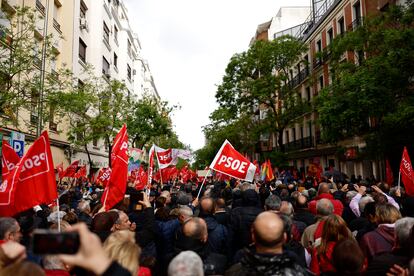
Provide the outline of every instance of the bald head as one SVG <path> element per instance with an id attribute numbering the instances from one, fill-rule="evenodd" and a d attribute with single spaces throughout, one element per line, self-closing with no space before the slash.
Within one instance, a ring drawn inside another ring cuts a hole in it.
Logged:
<path id="1" fill-rule="evenodd" d="M 208 198 L 203 198 L 200 203 L 200 210 L 202 214 L 207 215 L 213 215 L 214 213 L 214 202 L 212 198 L 206 197 Z"/>
<path id="2" fill-rule="evenodd" d="M 196 217 L 189 219 L 183 226 L 183 234 L 187 237 L 202 241 L 202 242 L 206 242 L 207 240 L 208 235 L 206 222 L 202 219 L 197 217 Z"/>
<path id="3" fill-rule="evenodd" d="M 283 243 L 284 239 L 284 225 L 282 219 L 278 215 L 273 212 L 263 212 L 258 215 L 253 224 L 252 229 L 252 238 L 255 243 L 256 249 L 262 248 L 273 249 L 282 248 Z"/>
<path id="4" fill-rule="evenodd" d="M 329 193 L 329 187 L 327 183 L 323 182 L 319 185 L 318 191 L 318 195 L 325 193 Z"/>

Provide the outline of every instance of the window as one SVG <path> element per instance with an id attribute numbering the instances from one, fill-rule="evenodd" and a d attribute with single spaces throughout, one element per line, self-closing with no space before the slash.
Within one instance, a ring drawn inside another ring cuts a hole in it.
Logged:
<path id="1" fill-rule="evenodd" d="M 331 27 L 327 32 L 328 42 L 327 40 L 328 44 L 327 42 L 328 45 L 332 43 L 333 39 L 333 30 Z"/>
<path id="2" fill-rule="evenodd" d="M 289 130 L 285 131 L 286 143 L 289 143 L 289 131 L 287 131 Z"/>
<path id="3" fill-rule="evenodd" d="M 130 41 L 129 40 L 128 38 L 127 43 L 127 48 L 128 54 L 132 59 L 132 46 Z"/>
<path id="4" fill-rule="evenodd" d="M 103 62 L 102 73 L 106 76 L 110 75 L 109 74 L 109 67 L 110 67 L 109 63 L 105 57 L 103 57 Z"/>
<path id="5" fill-rule="evenodd" d="M 311 100 L 311 91 L 310 87 L 307 87 L 306 90 L 307 101 L 310 102 Z"/>
<path id="6" fill-rule="evenodd" d="M 360 3 L 358 0 L 353 6 L 353 12 L 354 20 L 352 24 L 353 29 L 354 29 L 361 25 L 361 10 Z"/>
<path id="7" fill-rule="evenodd" d="M 117 66 L 118 57 L 116 53 L 114 51 L 114 58 L 113 63 L 114 61 L 114 67 L 118 67 Z"/>
<path id="8" fill-rule="evenodd" d="M 114 38 L 117 43 L 118 40 L 118 29 L 114 24 Z"/>
<path id="9" fill-rule="evenodd" d="M 94 147 L 97 147 L 98 143 L 98 139 L 95 137 L 94 136 L 92 142 Z"/>
<path id="10" fill-rule="evenodd" d="M 130 68 L 129 64 L 127 64 L 127 76 L 130 81 L 132 77 L 132 75 L 131 66 Z"/>
<path id="11" fill-rule="evenodd" d="M 86 52 L 87 46 L 81 38 L 79 38 L 79 58 L 84 62 L 86 62 Z"/>
<path id="12" fill-rule="evenodd" d="M 321 52 L 322 50 L 322 45 L 321 40 L 318 40 L 316 44 L 317 44 L 317 52 Z"/>
<path id="13" fill-rule="evenodd" d="M 85 3 L 83 2 L 85 1 L 81 1 L 80 4 L 80 18 L 86 18 L 86 13 L 88 9 Z"/>
<path id="14" fill-rule="evenodd" d="M 319 90 L 323 89 L 324 85 L 324 80 L 322 74 L 319 78 Z"/>
<path id="15" fill-rule="evenodd" d="M 104 40 L 109 44 L 109 40 L 110 34 L 109 28 L 107 26 L 105 22 L 103 22 L 103 32 L 104 30 L 103 36 Z"/>
<path id="16" fill-rule="evenodd" d="M 344 17 L 341 17 L 338 21 L 338 31 L 339 35 L 341 35 L 345 33 L 345 24 Z"/>
<path id="17" fill-rule="evenodd" d="M 293 137 L 293 141 L 296 141 L 296 129 L 294 128 L 292 128 Z"/>

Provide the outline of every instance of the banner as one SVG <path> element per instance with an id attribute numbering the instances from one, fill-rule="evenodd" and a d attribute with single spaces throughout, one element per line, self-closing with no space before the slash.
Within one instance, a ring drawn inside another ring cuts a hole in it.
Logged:
<path id="1" fill-rule="evenodd" d="M 136 148 L 130 148 L 129 151 L 129 157 L 128 172 L 131 172 L 135 170 L 138 170 L 142 161 L 144 157 L 144 151 L 140 149 Z"/>
<path id="2" fill-rule="evenodd" d="M 135 185 L 135 189 L 139 190 L 143 190 L 147 184 L 148 180 L 148 176 L 144 169 L 141 167 L 140 167 L 137 174 L 136 179 L 134 183 Z"/>
<path id="3" fill-rule="evenodd" d="M 11 146 L 6 140 L 3 140 L 2 147 L 2 177 L 3 179 L 13 170 L 20 160 L 20 158 L 18 155 Z"/>
<path id="4" fill-rule="evenodd" d="M 79 160 L 74 161 L 72 164 L 70 164 L 64 172 L 63 175 L 63 177 L 74 177 L 76 173 L 76 172 L 78 169 Z"/>
<path id="5" fill-rule="evenodd" d="M 124 124 L 114 140 L 111 157 L 111 161 L 112 169 L 108 185 L 106 187 L 101 199 L 106 211 L 110 210 L 114 206 L 123 199 L 126 191 L 128 172 L 128 137 L 126 125 Z"/>
<path id="6" fill-rule="evenodd" d="M 178 158 L 181 158 L 187 160 L 191 159 L 191 153 L 189 150 L 179 149 L 163 149 L 157 146 L 154 146 L 154 150 L 156 151 L 157 159 L 159 166 L 160 169 L 163 169 L 169 167 L 167 166 L 176 165 L 178 162 Z"/>
<path id="7" fill-rule="evenodd" d="M 405 146 L 404 149 L 401 162 L 400 164 L 400 168 L 401 176 L 407 195 L 412 196 L 414 196 L 414 177 L 413 173 L 412 164 L 406 148 Z"/>
<path id="8" fill-rule="evenodd" d="M 234 149 L 232 145 L 226 140 L 223 144 L 210 166 L 210 168 L 214 170 L 228 175 L 239 179 L 247 181 L 252 182 L 256 170 L 256 166 L 244 157 L 244 156 Z"/>
<path id="9" fill-rule="evenodd" d="M 54 168 L 48 135 L 45 130 L 38 139 L 32 144 L 27 152 L 16 166 L 3 181 L 0 187 L 0 216 L 11 216 L 40 204 L 48 204 L 57 198 L 57 187 L 55 179 Z"/>

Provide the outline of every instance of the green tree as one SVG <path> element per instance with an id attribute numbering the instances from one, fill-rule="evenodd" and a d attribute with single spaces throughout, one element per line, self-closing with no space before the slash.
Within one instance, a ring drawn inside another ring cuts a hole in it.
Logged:
<path id="1" fill-rule="evenodd" d="M 33 124 L 36 120 L 40 123 L 36 128 L 42 128 L 44 122 L 55 120 L 54 116 L 62 110 L 59 102 L 55 102 L 54 99 L 63 92 L 61 88 L 67 85 L 65 76 L 66 70 L 62 68 L 61 72 L 56 72 L 50 70 L 56 59 L 56 50 L 53 45 L 53 41 L 58 38 L 48 35 L 40 38 L 43 33 L 35 24 L 43 17 L 28 7 L 16 7 L 9 9 L 4 5 L 4 12 L 0 16 L 4 24 L 0 24 L 0 114 L 6 116 L 0 116 L 0 120 L 5 124 L 11 123 L 18 128 L 22 122 L 30 128 L 35 128 Z M 21 116 L 23 109 L 29 111 L 31 116 L 27 117 Z M 61 77 L 57 76 L 61 73 Z"/>
<path id="2" fill-rule="evenodd" d="M 299 59 L 306 49 L 305 45 L 294 37 L 284 36 L 271 41 L 257 41 L 245 52 L 233 56 L 228 64 L 222 83 L 218 86 L 216 97 L 220 108 L 213 114 L 212 119 L 222 124 L 230 124 L 242 118 L 250 117 L 255 122 L 251 129 L 252 133 L 263 133 L 267 134 L 276 133 L 278 137 L 278 143 L 280 150 L 285 151 L 282 142 L 284 129 L 295 122 L 300 115 L 308 111 L 310 106 L 301 99 L 300 95 L 289 83 L 292 77 L 289 71 L 298 61 L 305 63 Z M 266 111 L 266 117 L 261 119 L 255 116 L 259 109 Z"/>
<path id="3" fill-rule="evenodd" d="M 414 5 L 411 3 L 405 7 L 401 6 L 392 6 L 385 12 L 364 20 L 364 24 L 353 31 L 347 33 L 333 42 L 331 48 L 331 64 L 334 74 L 333 82 L 320 93 L 316 101 L 323 138 L 329 142 L 336 142 L 355 135 L 364 137 L 367 142 L 367 151 L 371 156 L 400 155 L 402 147 L 406 145 L 411 145 L 414 140 L 414 82 L 414 27 Z M 357 63 L 352 60 L 344 61 L 343 56 L 344 51 L 351 51 L 357 55 Z"/>
<path id="4" fill-rule="evenodd" d="M 87 145 L 94 141 L 103 140 L 109 151 L 109 164 L 111 165 L 112 142 L 118 131 L 127 120 L 130 115 L 130 101 L 125 84 L 117 80 L 107 80 L 102 77 L 94 76 L 91 68 L 88 68 L 85 73 L 88 76 L 82 84 L 78 84 L 70 91 L 61 96 L 59 100 L 64 105 L 70 125 L 68 132 L 69 140 L 77 146 L 83 148 L 87 154 L 90 165 L 93 165 L 91 157 Z"/>
<path id="5" fill-rule="evenodd" d="M 161 139 L 163 136 L 166 143 L 166 137 L 170 137 L 178 143 L 178 138 L 174 134 L 170 117 L 169 117 L 175 108 L 174 106 L 170 107 L 166 101 L 161 101 L 153 96 L 145 95 L 136 102 L 132 104 L 131 116 L 127 119 L 128 131 L 133 145 L 138 148 L 142 148 L 144 146 L 149 146 L 148 142 L 156 142 L 156 139 Z M 159 141 L 158 146 L 165 146 L 165 144 L 161 145 Z"/>

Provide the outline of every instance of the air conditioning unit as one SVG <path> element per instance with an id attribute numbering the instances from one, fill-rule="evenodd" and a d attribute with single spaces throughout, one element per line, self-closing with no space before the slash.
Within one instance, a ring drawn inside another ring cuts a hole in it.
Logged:
<path id="1" fill-rule="evenodd" d="M 80 18 L 80 29 L 83 29 L 88 30 L 88 26 L 87 23 L 88 23 L 86 19 L 87 18 Z"/>

